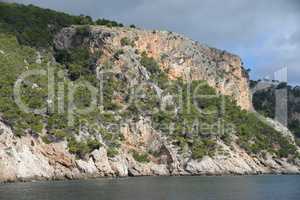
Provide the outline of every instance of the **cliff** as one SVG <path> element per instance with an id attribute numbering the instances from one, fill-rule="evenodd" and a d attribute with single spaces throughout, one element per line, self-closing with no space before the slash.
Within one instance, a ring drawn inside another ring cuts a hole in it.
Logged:
<path id="1" fill-rule="evenodd" d="M 274 159 L 270 153 L 264 157 L 258 157 L 248 154 L 235 143 L 230 147 L 226 145 L 221 141 L 218 141 L 223 148 L 223 152 L 219 152 L 216 156 L 212 157 L 206 156 L 201 160 L 195 160 L 182 157 L 178 152 L 178 148 L 168 142 L 158 133 L 153 131 L 145 121 L 140 121 L 134 125 L 138 127 L 134 132 L 129 128 L 134 124 L 124 128 L 123 133 L 126 139 L 122 145 L 119 155 L 113 158 L 108 157 L 106 148 L 102 147 L 92 152 L 87 159 L 82 160 L 69 153 L 66 142 L 62 142 L 51 144 L 45 144 L 40 138 L 28 135 L 21 138 L 14 136 L 10 129 L 1 122 L 0 127 L 1 132 L 0 139 L 0 182 L 20 181 L 45 180 L 79 179 L 109 176 L 158 176 L 181 175 L 233 175 L 268 174 L 282 174 L 280 173 L 298 174 L 300 169 L 299 164 L 292 164 L 286 159 Z M 155 149 L 156 148 L 160 150 L 160 154 L 150 158 L 152 161 L 145 163 L 136 161 L 130 152 L 132 148 L 143 150 L 147 148 Z"/>
<path id="2" fill-rule="evenodd" d="M 0 181 L 7 181 L 41 179 L 45 180 L 58 179 L 73 179 L 90 177 L 113 176 L 184 175 L 197 175 L 206 174 L 213 175 L 236 174 L 295 173 L 299 173 L 299 159 L 290 162 L 288 158 L 279 158 L 268 152 L 263 154 L 252 153 L 244 149 L 238 134 L 230 136 L 231 140 L 226 142 L 223 137 L 213 136 L 214 146 L 214 153 L 201 153 L 201 157 L 194 157 L 193 147 L 179 145 L 177 140 L 157 128 L 153 124 L 153 118 L 140 113 L 138 119 L 125 121 L 119 131 L 123 139 L 119 141 L 118 150 L 112 156 L 110 143 L 105 140 L 104 132 L 93 133 L 86 127 L 82 126 L 75 140 L 82 141 L 86 138 L 96 138 L 102 144 L 80 158 L 75 152 L 70 152 L 70 140 L 61 138 L 56 135 L 50 136 L 50 143 L 45 141 L 45 136 L 49 139 L 49 135 L 43 135 L 26 132 L 20 137 L 15 135 L 10 127 L 1 122 L 0 149 Z M 110 63 L 112 71 L 117 74 L 121 72 L 123 76 L 122 81 L 128 85 L 141 81 L 151 79 L 151 72 L 141 64 L 140 57 L 141 52 L 156 60 L 162 71 L 166 73 L 169 80 L 174 80 L 178 78 L 197 80 L 206 80 L 208 84 L 222 94 L 232 96 L 243 109 L 251 110 L 251 103 L 247 77 L 244 72 L 239 58 L 226 52 L 207 47 L 192 41 L 174 33 L 154 31 L 148 31 L 126 28 L 110 28 L 99 26 L 89 27 L 79 33 L 79 28 L 75 26 L 64 29 L 57 34 L 54 41 L 57 51 L 85 48 L 91 53 L 102 52 L 96 56 L 96 71 L 95 76 Z M 124 94 L 116 89 L 111 101 L 118 99 L 120 104 L 124 103 Z M 38 59 L 47 59 L 38 53 L 35 62 L 39 63 L 44 62 Z M 4 53 L 8 53 L 6 49 L 2 48 Z M 204 150 L 211 147 L 203 146 Z"/>
<path id="3" fill-rule="evenodd" d="M 78 41 L 78 37 L 74 37 L 76 34 L 76 27 L 64 28 L 56 37 L 56 48 L 63 49 L 74 48 L 78 43 L 82 42 L 94 52 L 98 50 L 103 51 L 105 57 L 111 57 L 112 52 L 122 48 L 121 40 L 124 39 L 133 44 L 134 49 L 140 52 L 146 52 L 149 56 L 154 58 L 160 64 L 162 68 L 168 75 L 170 79 L 175 79 L 180 78 L 194 80 L 206 80 L 210 86 L 214 88 L 219 92 L 224 95 L 232 96 L 241 108 L 247 110 L 251 110 L 252 106 L 248 75 L 243 66 L 241 59 L 237 56 L 224 51 L 208 47 L 178 34 L 165 31 L 150 31 L 128 28 L 117 28 L 119 27 L 110 28 L 102 26 L 95 26 L 90 28 L 90 39 L 83 41 Z"/>
<path id="4" fill-rule="evenodd" d="M 239 57 L 223 51 L 208 47 L 178 34 L 164 31 L 150 31 L 126 27 L 121 24 L 105 20 L 94 22 L 88 17 L 80 16 L 71 16 L 37 8 L 0 3 L 0 56 L 0 181 L 71 179 L 108 176 L 205 175 L 289 173 L 300 173 L 299 148 L 292 134 L 279 123 L 253 112 L 248 76 Z M 32 26 L 33 33 L 25 28 L 29 18 Z M 54 17 L 60 19 L 57 23 L 52 21 Z M 24 18 L 23 12 L 30 17 Z M 97 23 L 107 26 L 96 26 Z"/>

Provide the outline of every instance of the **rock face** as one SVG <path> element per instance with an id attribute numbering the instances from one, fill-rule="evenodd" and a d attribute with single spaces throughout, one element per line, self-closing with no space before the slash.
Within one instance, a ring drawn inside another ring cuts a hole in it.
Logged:
<path id="1" fill-rule="evenodd" d="M 57 49 L 65 49 L 78 46 L 78 44 L 87 43 L 92 51 L 107 49 L 103 53 L 108 55 L 116 49 L 120 49 L 122 45 L 120 41 L 125 38 L 133 42 L 134 47 L 140 52 L 145 52 L 159 62 L 163 68 L 168 74 L 170 79 L 175 79 L 180 77 L 184 79 L 199 80 L 206 80 L 209 85 L 213 87 L 222 94 L 232 96 L 243 109 L 248 110 L 252 110 L 251 96 L 249 86 L 249 81 L 241 60 L 238 56 L 217 49 L 211 48 L 193 41 L 178 34 L 164 31 L 149 31 L 127 28 L 110 28 L 99 26 L 91 27 L 89 41 L 81 41 L 77 37 L 73 37 L 76 33 L 76 27 L 64 28 L 57 36 L 55 42 Z"/>
<path id="2" fill-rule="evenodd" d="M 46 144 L 42 142 L 41 138 L 28 135 L 21 138 L 16 138 L 8 127 L 1 122 L 0 129 L 3 130 L 0 136 L 0 182 L 38 180 L 69 179 L 110 176 L 156 176 L 179 175 L 201 175 L 250 174 L 285 173 L 300 173 L 300 164 L 290 164 L 286 159 L 275 159 L 269 154 L 264 158 L 251 156 L 234 144 L 234 149 L 230 148 L 224 144 L 221 144 L 227 155 L 219 154 L 213 157 L 206 156 L 201 160 L 195 160 L 182 158 L 177 153 L 175 148 L 170 144 L 157 132 L 141 132 L 147 130 L 148 124 L 144 125 L 136 132 L 127 131 L 124 143 L 119 154 L 111 159 L 107 155 L 107 150 L 103 147 L 92 152 L 89 158 L 84 160 L 75 158 L 75 156 L 68 153 L 68 149 L 64 143 Z M 158 148 L 162 154 L 156 158 L 153 157 L 148 163 L 141 163 L 137 161 L 128 153 L 130 149 L 135 148 L 134 145 L 139 145 L 142 143 L 136 143 L 129 138 L 134 137 L 144 144 L 138 147 L 152 146 L 153 149 Z M 144 134 L 148 134 L 147 138 Z"/>
<path id="3" fill-rule="evenodd" d="M 262 156 L 250 155 L 240 147 L 237 140 L 233 140 L 229 145 L 218 139 L 218 146 L 223 148 L 214 155 L 206 156 L 198 160 L 192 159 L 191 152 L 182 152 L 178 145 L 174 145 L 172 140 L 152 126 L 151 120 L 146 114 L 134 120 L 129 121 L 121 127 L 120 132 L 122 138 L 116 153 L 112 154 L 107 144 L 103 140 L 101 134 L 93 135 L 102 145 L 87 154 L 85 158 L 78 158 L 69 152 L 67 141 L 55 142 L 46 145 L 39 135 L 28 135 L 21 137 L 15 136 L 9 127 L 0 120 L 0 182 L 24 180 L 35 180 L 72 179 L 109 176 L 164 176 L 168 175 L 237 174 L 291 173 L 300 173 L 300 161 L 290 161 L 286 159 L 278 159 L 269 154 Z M 150 73 L 140 63 L 141 56 L 134 51 L 144 52 L 158 61 L 170 79 L 181 78 L 195 80 L 205 80 L 220 93 L 232 96 L 243 109 L 248 110 L 252 109 L 250 94 L 248 86 L 248 78 L 243 68 L 240 58 L 229 53 L 204 46 L 174 33 L 159 31 L 152 32 L 128 28 L 110 28 L 97 26 L 89 29 L 88 38 L 77 37 L 77 27 L 64 28 L 56 37 L 55 41 L 56 49 L 66 49 L 81 46 L 87 47 L 92 52 L 101 51 L 102 56 L 97 61 L 96 71 L 98 76 L 99 70 L 108 58 L 120 57 L 114 60 L 113 68 L 123 78 L 131 84 L 139 83 L 137 79 L 141 79 L 146 81 L 150 79 Z M 79 140 L 91 137 L 88 129 L 80 132 L 74 137 Z M 275 122 L 271 122 L 279 131 L 292 138 L 288 131 Z M 125 39 L 134 43 L 123 45 L 121 41 Z M 172 97 L 165 95 L 163 101 L 172 101 Z M 115 55 L 120 49 L 125 51 L 120 55 Z M 129 74 L 138 74 L 138 78 L 132 78 Z M 117 98 L 122 99 L 122 95 L 116 94 Z M 36 63 L 42 58 L 39 54 Z M 159 94 L 161 89 L 157 88 Z M 129 46 L 134 45 L 135 49 Z"/>

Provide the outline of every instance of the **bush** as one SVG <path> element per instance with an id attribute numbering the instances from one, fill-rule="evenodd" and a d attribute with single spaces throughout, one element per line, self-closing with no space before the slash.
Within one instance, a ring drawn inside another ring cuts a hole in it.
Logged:
<path id="1" fill-rule="evenodd" d="M 110 147 L 107 149 L 107 153 L 108 157 L 112 158 L 118 155 L 119 153 L 117 149 L 118 148 L 112 147 Z"/>
<path id="2" fill-rule="evenodd" d="M 142 163 L 146 163 L 150 162 L 148 158 L 148 154 L 147 153 L 143 153 L 141 154 L 134 150 L 132 150 L 131 153 L 134 159 L 139 162 Z"/>
<path id="3" fill-rule="evenodd" d="M 75 138 L 74 137 L 70 137 L 69 139 L 68 137 L 68 148 L 70 153 L 75 154 L 79 157 L 81 158 L 85 158 L 83 157 L 89 152 L 89 148 L 86 143 L 81 141 L 82 142 L 77 142 Z"/>
<path id="4" fill-rule="evenodd" d="M 123 38 L 122 38 L 120 42 L 122 46 L 129 46 L 134 47 L 135 43 L 134 45 L 134 42 L 129 39 L 130 38 L 125 37 Z"/>
<path id="5" fill-rule="evenodd" d="M 96 149 L 99 149 L 101 146 L 100 142 L 98 140 L 94 139 L 89 139 L 88 141 L 87 139 L 87 144 L 89 148 L 90 153 L 91 152 Z"/>
<path id="6" fill-rule="evenodd" d="M 118 49 L 120 50 L 116 51 L 113 57 L 118 60 L 120 55 L 124 54 L 124 51 L 122 49 Z"/>
<path id="7" fill-rule="evenodd" d="M 83 25 L 85 26 L 80 26 L 76 27 L 77 34 L 82 37 L 82 38 L 87 37 L 90 35 L 90 26 L 88 25 Z"/>
<path id="8" fill-rule="evenodd" d="M 195 140 L 193 145 L 192 152 L 192 158 L 197 160 L 201 160 L 203 157 L 207 155 L 213 157 L 215 153 L 217 146 L 216 142 L 214 140 L 208 139 L 198 139 L 196 140 Z"/>
<path id="9" fill-rule="evenodd" d="M 142 54 L 140 63 L 151 73 L 151 77 L 150 77 L 153 81 L 157 83 L 159 87 L 161 87 L 163 90 L 166 86 L 166 85 L 168 82 L 169 81 L 167 76 L 166 73 L 161 70 L 160 65 L 154 60 L 156 59 L 147 56 L 146 52 L 143 52 Z"/>
<path id="10" fill-rule="evenodd" d="M 55 129 L 57 130 L 52 130 L 50 134 L 54 136 L 58 139 L 63 139 L 67 137 L 66 131 L 65 133 L 63 130 L 57 129 L 59 130 Z"/>
<path id="11" fill-rule="evenodd" d="M 84 158 L 86 154 L 91 153 L 93 150 L 98 149 L 99 149 L 101 145 L 100 145 L 99 141 L 98 141 L 94 139 L 89 139 L 86 141 L 81 141 L 79 142 L 72 136 L 68 138 L 68 144 L 69 152 L 77 155 L 78 157 L 83 158 Z"/>
<path id="12" fill-rule="evenodd" d="M 80 15 L 80 16 L 75 17 L 75 20 L 76 24 L 83 25 L 93 25 L 94 23 L 91 17 L 89 16 Z"/>
<path id="13" fill-rule="evenodd" d="M 143 66 L 152 74 L 157 74 L 161 73 L 161 70 L 159 64 L 155 61 L 156 60 L 152 58 L 147 56 L 147 55 L 144 51 L 142 54 L 141 61 L 140 61 Z"/>
<path id="14" fill-rule="evenodd" d="M 100 25 L 110 27 L 122 27 L 125 26 L 121 23 L 115 22 L 117 21 L 112 21 L 105 19 L 99 19 L 95 21 L 96 26 L 97 25 Z"/>

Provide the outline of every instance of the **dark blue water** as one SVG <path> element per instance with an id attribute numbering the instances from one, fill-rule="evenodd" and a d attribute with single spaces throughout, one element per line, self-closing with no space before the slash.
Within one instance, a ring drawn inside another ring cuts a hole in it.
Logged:
<path id="1" fill-rule="evenodd" d="M 0 185 L 0 199 L 3 200 L 92 200 L 183 200 L 273 200 L 300 200 L 300 176 L 239 176 L 235 177 L 145 177 L 135 178 L 113 179 L 103 179 L 74 181 L 52 182 L 19 183 Z"/>

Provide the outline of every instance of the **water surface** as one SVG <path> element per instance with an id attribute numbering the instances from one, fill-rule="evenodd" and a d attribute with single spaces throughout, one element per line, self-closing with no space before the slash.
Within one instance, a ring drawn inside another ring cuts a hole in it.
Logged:
<path id="1" fill-rule="evenodd" d="M 145 177 L 133 178 L 111 179 L 103 179 L 72 181 L 50 182 L 18 183 L 0 185 L 0 200 L 120 200 L 203 200 L 295 200 L 300 200 L 300 176 L 243 176 L 227 177 Z"/>

